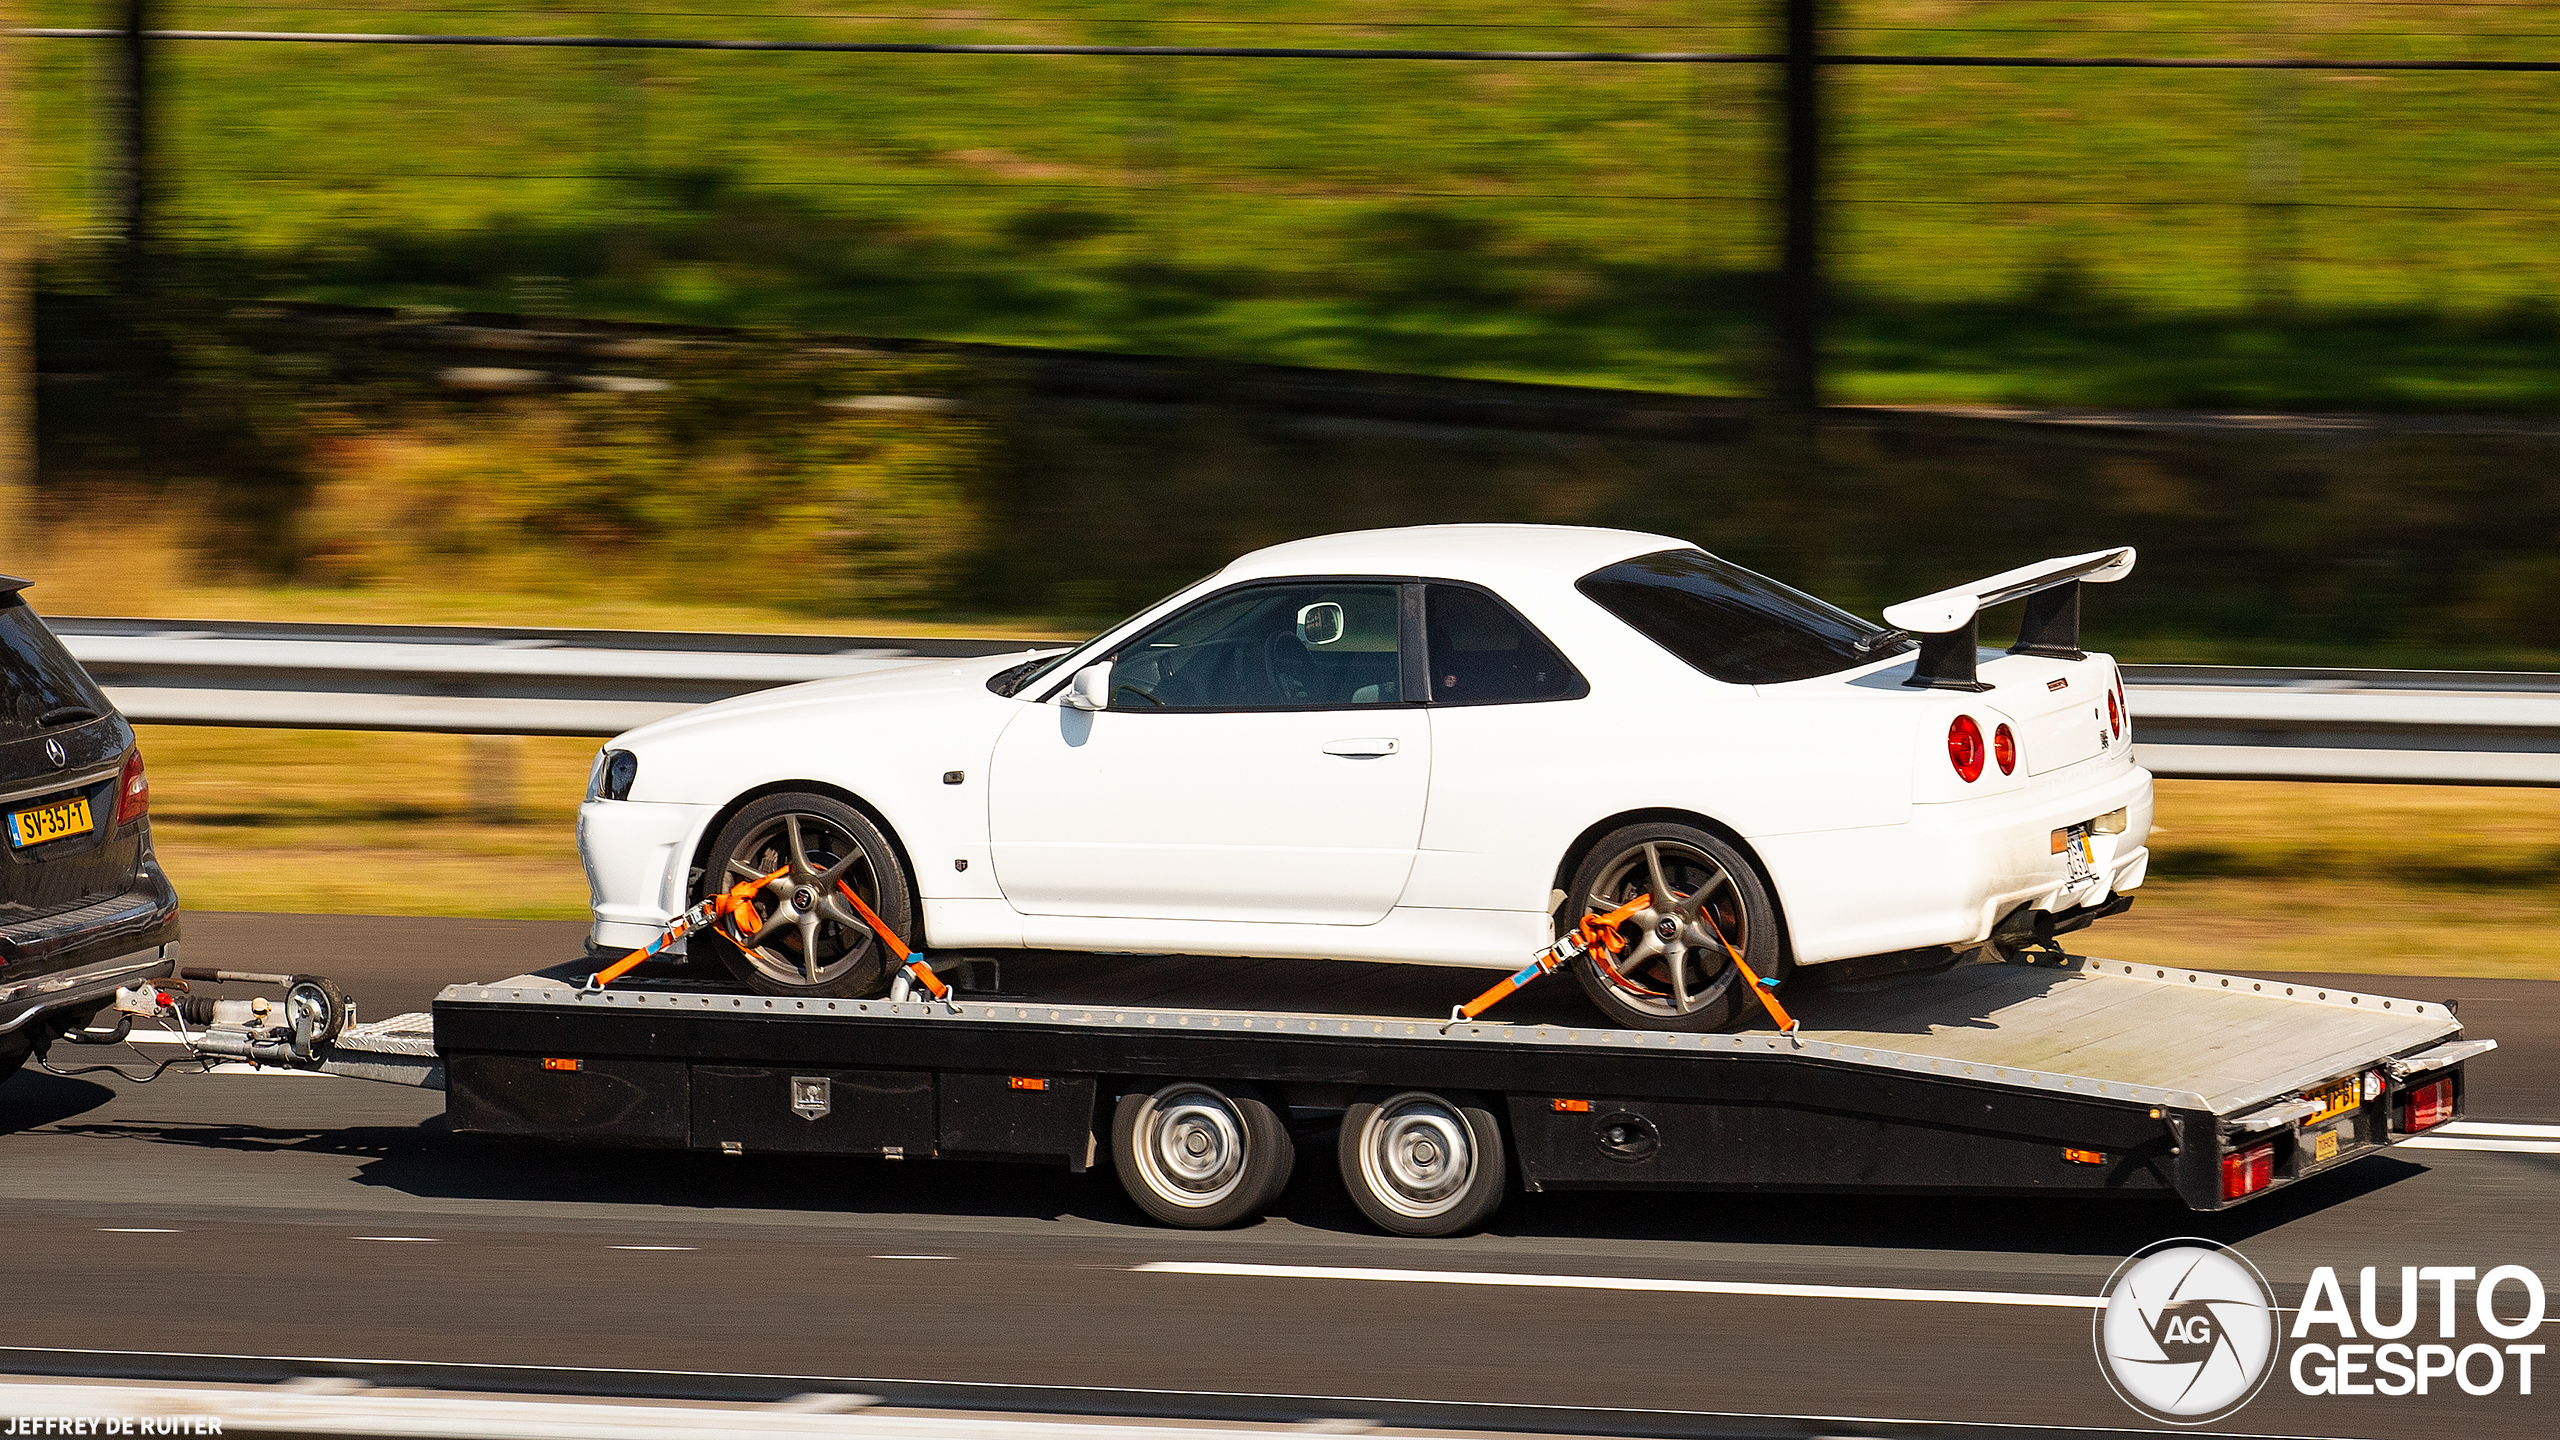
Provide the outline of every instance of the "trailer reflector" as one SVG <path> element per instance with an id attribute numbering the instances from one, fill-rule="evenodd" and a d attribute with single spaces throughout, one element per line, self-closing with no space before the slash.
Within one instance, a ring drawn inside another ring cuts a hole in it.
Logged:
<path id="1" fill-rule="evenodd" d="M 544 1058 L 541 1063 L 544 1070 L 549 1071 L 575 1072 L 581 1070 L 581 1060 L 574 1058 Z"/>
<path id="2" fill-rule="evenodd" d="M 2272 1183 L 2274 1146 L 2271 1141 L 2225 1156 L 2222 1163 L 2222 1197 L 2225 1201 L 2240 1199 L 2268 1187 Z"/>
<path id="3" fill-rule="evenodd" d="M 2450 1119 L 2453 1112 L 2453 1082 L 2450 1076 L 2410 1090 L 2407 1101 L 2405 1131 L 2414 1133 L 2438 1126 Z"/>
<path id="4" fill-rule="evenodd" d="M 2106 1158 L 2103 1152 L 2088 1149 L 2066 1148 L 2063 1153 L 2066 1160 L 2073 1163 L 2094 1165 L 2103 1164 Z"/>
<path id="5" fill-rule="evenodd" d="M 1591 1104 L 1588 1100 L 1559 1098 L 1551 1102 L 1552 1111 L 1559 1113 L 1588 1113 L 1591 1109 Z"/>
<path id="6" fill-rule="evenodd" d="M 1048 1079 L 1036 1077 L 1013 1076 L 1008 1078 L 1009 1088 L 1020 1091 L 1046 1091 L 1049 1087 Z"/>

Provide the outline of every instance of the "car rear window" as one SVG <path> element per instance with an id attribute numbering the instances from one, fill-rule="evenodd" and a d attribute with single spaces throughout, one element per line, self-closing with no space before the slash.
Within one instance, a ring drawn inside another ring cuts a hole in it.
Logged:
<path id="1" fill-rule="evenodd" d="M 92 720 L 109 713 L 109 704 L 82 669 L 53 636 L 19 594 L 0 595 L 0 736 L 19 736 L 48 728 Z"/>
<path id="2" fill-rule="evenodd" d="M 1823 601 L 1700 550 L 1680 548 L 1623 561 L 1585 576 L 1576 586 L 1584 595 L 1698 670 L 1722 682 L 1751 685 L 1781 683 L 1837 672 L 1908 649 L 1908 641 L 1878 642 L 1893 633 Z"/>

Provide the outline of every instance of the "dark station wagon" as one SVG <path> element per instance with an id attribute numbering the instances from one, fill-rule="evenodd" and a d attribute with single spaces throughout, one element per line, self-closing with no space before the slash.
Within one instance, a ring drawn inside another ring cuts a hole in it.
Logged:
<path id="1" fill-rule="evenodd" d="M 148 819 L 148 785 L 133 729 L 25 601 L 26 581 L 0 575 L 0 1079 L 57 1037 L 84 1027 L 120 987 L 172 973 L 178 958 L 179 902 L 153 852 Z"/>

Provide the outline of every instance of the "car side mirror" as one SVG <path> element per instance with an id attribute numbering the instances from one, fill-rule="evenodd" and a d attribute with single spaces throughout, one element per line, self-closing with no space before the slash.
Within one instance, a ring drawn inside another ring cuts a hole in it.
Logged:
<path id="1" fill-rule="evenodd" d="M 1311 647 L 1331 645 L 1341 640 L 1347 628 L 1344 608 L 1337 602 L 1317 602 L 1301 607 L 1297 613 L 1295 630 L 1297 639 L 1304 645 Z"/>
<path id="2" fill-rule="evenodd" d="M 1074 674 L 1061 700 L 1070 708 L 1088 711 L 1102 711 L 1108 708 L 1111 683 L 1112 664 L 1107 661 L 1082 668 Z"/>

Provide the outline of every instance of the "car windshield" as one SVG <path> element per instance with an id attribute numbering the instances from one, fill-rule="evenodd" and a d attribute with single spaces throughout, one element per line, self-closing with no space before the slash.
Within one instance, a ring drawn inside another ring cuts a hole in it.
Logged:
<path id="1" fill-rule="evenodd" d="M 0 736 L 21 736 L 44 729 L 96 720 L 109 713 L 110 705 L 73 658 L 61 646 L 19 594 L 0 595 Z"/>
<path id="2" fill-rule="evenodd" d="M 987 680 L 987 688 L 995 694 L 1009 698 L 1019 695 L 1055 672 L 1060 665 L 1091 643 L 1090 638 L 1067 649 L 1026 661 L 999 671 Z M 1160 598 L 1099 632 L 1097 636 L 1116 632 L 1138 617 L 1164 604 Z M 1211 576 L 1204 576 L 1177 589 L 1171 594 L 1181 594 L 1195 588 Z"/>
<path id="3" fill-rule="evenodd" d="M 1638 557 L 1606 567 L 1583 578 L 1576 587 L 1596 603 L 1701 672 L 1726 683 L 1751 685 L 1781 683 L 1834 673 L 1906 650 L 1910 644 L 1884 629 L 1814 597 L 1697 549 L 1679 549 Z"/>

